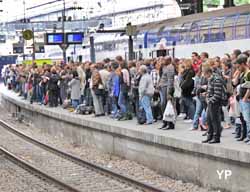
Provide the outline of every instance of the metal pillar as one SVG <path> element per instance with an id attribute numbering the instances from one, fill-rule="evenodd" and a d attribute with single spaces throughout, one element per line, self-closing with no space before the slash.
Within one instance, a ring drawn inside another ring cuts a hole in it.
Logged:
<path id="1" fill-rule="evenodd" d="M 92 36 L 90 36 L 90 58 L 92 63 L 95 63 L 96 61 L 95 52 L 94 41 L 94 37 Z"/>
<path id="2" fill-rule="evenodd" d="M 133 39 L 131 35 L 129 37 L 128 44 L 129 54 L 128 52 L 129 60 L 133 60 L 134 58 L 133 43 Z"/>
<path id="3" fill-rule="evenodd" d="M 196 10 L 197 8 L 197 13 L 202 13 L 203 11 L 203 0 L 197 0 L 197 6 Z"/>
<path id="4" fill-rule="evenodd" d="M 65 20 L 65 15 L 66 9 L 65 0 L 63 0 L 63 4 L 62 19 L 62 32 L 64 36 L 63 44 L 65 45 L 61 46 L 63 53 L 63 60 L 65 65 L 67 63 L 66 52 L 67 48 L 65 44 L 66 44 L 66 40 L 65 29 L 65 22 L 64 24 Z"/>
<path id="5" fill-rule="evenodd" d="M 234 1 L 235 0 L 224 0 L 224 6 L 223 7 L 225 8 L 230 7 L 234 7 L 235 6 Z"/>
<path id="6" fill-rule="evenodd" d="M 35 54 L 36 53 L 35 50 L 35 40 L 34 27 L 32 27 L 33 37 L 32 39 L 33 43 L 33 53 L 32 55 L 33 65 L 35 60 L 36 59 Z"/>

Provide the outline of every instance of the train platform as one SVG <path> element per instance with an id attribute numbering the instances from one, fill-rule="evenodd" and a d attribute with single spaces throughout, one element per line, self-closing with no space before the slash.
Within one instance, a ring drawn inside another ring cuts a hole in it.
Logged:
<path id="1" fill-rule="evenodd" d="M 186 181 L 197 183 L 205 187 L 221 190 L 236 191 L 247 191 L 250 186 L 249 180 L 250 162 L 250 146 L 241 142 L 237 142 L 232 134 L 233 128 L 223 130 L 222 136 L 220 144 L 202 144 L 201 141 L 205 139 L 202 135 L 205 132 L 197 131 L 190 131 L 191 124 L 186 124 L 181 120 L 177 120 L 176 129 L 166 131 L 157 129 L 161 126 L 161 121 L 150 125 L 137 125 L 136 119 L 128 121 L 118 121 L 105 117 L 93 117 L 93 115 L 82 115 L 71 113 L 61 107 L 53 108 L 36 104 L 31 104 L 19 97 L 13 92 L 1 85 L 0 87 L 1 93 L 1 103 L 12 113 L 21 113 L 33 126 L 53 135 L 60 135 L 71 140 L 71 141 L 79 144 L 83 143 L 96 146 L 101 150 L 121 156 L 128 159 L 134 160 L 166 175 Z M 231 173 L 228 177 L 220 175 L 221 171 Z"/>

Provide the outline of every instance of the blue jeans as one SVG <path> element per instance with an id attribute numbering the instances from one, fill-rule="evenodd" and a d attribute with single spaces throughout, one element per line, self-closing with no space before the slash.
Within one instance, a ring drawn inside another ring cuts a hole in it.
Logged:
<path id="1" fill-rule="evenodd" d="M 187 108 L 187 114 L 189 118 L 193 120 L 195 111 L 195 107 L 193 102 L 193 98 L 191 96 L 189 97 L 183 97 L 183 103 L 186 110 Z"/>
<path id="2" fill-rule="evenodd" d="M 198 129 L 199 121 L 199 119 L 201 115 L 204 108 L 204 107 L 201 101 L 198 97 L 195 98 L 196 102 L 196 108 L 193 121 L 193 128 Z"/>
<path id="3" fill-rule="evenodd" d="M 32 91 L 32 95 L 31 100 L 32 102 L 36 101 L 37 102 L 42 102 L 42 100 L 41 87 L 37 84 L 38 85 L 33 85 Z"/>
<path id="4" fill-rule="evenodd" d="M 127 93 L 124 93 L 121 89 L 118 100 L 118 104 L 120 108 L 120 113 L 123 117 L 127 112 L 127 102 L 128 104 L 127 99 L 128 101 Z"/>
<path id="5" fill-rule="evenodd" d="M 250 140 L 250 102 L 243 102 L 241 99 L 240 101 L 240 106 L 243 117 L 246 123 L 247 131 L 247 136 Z"/>
<path id="6" fill-rule="evenodd" d="M 207 114 L 205 108 L 202 112 L 202 116 L 201 114 L 202 119 L 202 123 L 204 126 L 207 122 Z"/>
<path id="7" fill-rule="evenodd" d="M 146 116 L 147 122 L 145 123 L 153 123 L 153 118 L 151 106 L 151 97 L 149 96 L 143 96 L 140 101 L 141 108 L 142 106 L 144 110 L 146 114 Z"/>
<path id="8" fill-rule="evenodd" d="M 79 100 L 75 99 L 72 100 L 72 105 L 75 110 L 79 104 Z"/>
<path id="9" fill-rule="evenodd" d="M 113 117 L 116 117 L 118 114 L 118 104 L 117 100 L 118 102 L 118 97 L 113 96 L 111 99 L 111 105 L 112 107 L 111 112 Z"/>

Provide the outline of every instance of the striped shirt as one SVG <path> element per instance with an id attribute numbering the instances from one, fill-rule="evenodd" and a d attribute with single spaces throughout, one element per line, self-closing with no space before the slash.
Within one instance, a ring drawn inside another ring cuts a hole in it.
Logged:
<path id="1" fill-rule="evenodd" d="M 155 69 L 154 68 L 151 72 L 152 82 L 153 80 L 153 86 L 156 87 L 158 86 L 160 79 L 159 72 Z"/>
<path id="2" fill-rule="evenodd" d="M 208 84 L 208 88 L 207 95 L 208 103 L 219 103 L 221 101 L 222 97 L 223 86 L 223 82 L 222 78 L 218 75 L 217 74 L 213 74 L 213 76 L 209 79 Z"/>
<path id="3" fill-rule="evenodd" d="M 168 88 L 172 88 L 174 87 L 174 83 L 175 69 L 173 65 L 171 63 L 170 65 L 164 66 L 162 70 L 162 74 L 159 85 L 161 87 L 165 87 L 167 86 Z"/>

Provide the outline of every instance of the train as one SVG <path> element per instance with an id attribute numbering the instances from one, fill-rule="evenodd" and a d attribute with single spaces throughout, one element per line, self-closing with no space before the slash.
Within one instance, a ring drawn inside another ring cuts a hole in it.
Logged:
<path id="1" fill-rule="evenodd" d="M 186 58 L 191 56 L 192 52 L 208 52 L 211 57 L 222 56 L 226 53 L 231 53 L 234 49 L 249 50 L 250 48 L 250 5 L 244 5 L 240 6 L 234 7 L 186 16 L 165 20 L 158 22 L 149 23 L 137 26 L 137 33 L 134 37 L 134 57 L 136 60 L 145 59 L 168 55 L 180 58 Z M 96 60 L 99 61 L 107 57 L 113 58 L 118 55 L 128 58 L 128 37 L 124 34 L 115 33 L 117 34 L 94 34 L 95 42 Z M 90 46 L 87 39 L 83 44 L 83 48 L 81 51 L 81 56 L 83 60 L 90 60 Z"/>

